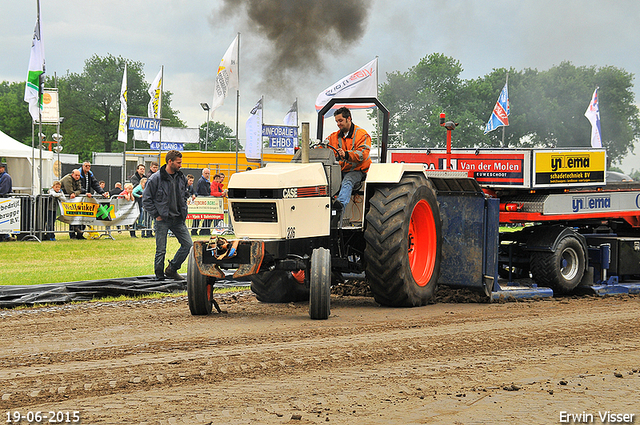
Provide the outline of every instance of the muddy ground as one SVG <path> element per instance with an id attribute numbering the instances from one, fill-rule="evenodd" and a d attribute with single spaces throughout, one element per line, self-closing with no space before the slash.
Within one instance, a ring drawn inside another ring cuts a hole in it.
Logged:
<path id="1" fill-rule="evenodd" d="M 190 316 L 186 297 L 106 303 L 88 303 L 22 310 L 0 310 L 0 421 L 12 420 L 15 411 L 25 416 L 39 411 L 48 418 L 31 423 L 59 423 L 60 413 L 77 412 L 82 424 L 482 424 L 540 424 L 581 423 L 566 415 L 583 413 L 586 423 L 601 423 L 600 414 L 633 415 L 633 423 L 640 423 L 640 296 L 572 297 L 548 300 L 493 304 L 452 292 L 439 293 L 439 303 L 420 308 L 396 309 L 379 307 L 365 292 L 338 290 L 333 294 L 330 320 L 310 321 L 306 303 L 276 305 L 258 303 L 250 292 L 218 297 L 224 313 L 203 317 Z M 52 411 L 59 415 L 51 422 Z"/>

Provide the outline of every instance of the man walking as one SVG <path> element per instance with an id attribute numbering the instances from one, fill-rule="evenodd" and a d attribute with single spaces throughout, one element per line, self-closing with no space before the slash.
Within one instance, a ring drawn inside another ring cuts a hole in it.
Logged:
<path id="1" fill-rule="evenodd" d="M 150 216 L 155 218 L 156 236 L 156 249 L 154 265 L 155 276 L 159 280 L 164 280 L 165 276 L 177 280 L 184 280 L 177 272 L 189 254 L 192 245 L 192 241 L 186 224 L 188 191 L 186 178 L 180 170 L 182 162 L 182 154 L 178 151 L 172 150 L 167 153 L 165 158 L 166 164 L 157 172 L 151 175 L 147 182 L 143 195 L 143 207 Z M 168 266 L 164 270 L 164 263 L 166 251 L 167 235 L 170 229 L 181 245 L 173 259 L 168 262 Z"/>

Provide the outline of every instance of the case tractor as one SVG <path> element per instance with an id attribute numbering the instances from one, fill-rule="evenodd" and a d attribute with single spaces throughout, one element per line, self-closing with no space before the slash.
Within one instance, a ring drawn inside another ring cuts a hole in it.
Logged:
<path id="1" fill-rule="evenodd" d="M 480 266 L 486 238 L 482 233 L 486 205 L 482 190 L 474 179 L 459 171 L 427 171 L 421 164 L 373 163 L 360 187 L 354 190 L 351 201 L 341 215 L 333 208 L 333 198 L 340 189 L 341 171 L 332 149 L 305 149 L 303 144 L 290 163 L 271 163 L 260 169 L 234 174 L 229 182 L 228 193 L 229 212 L 236 239 L 228 241 L 222 238 L 195 242 L 188 260 L 187 284 L 189 307 L 192 315 L 206 315 L 212 311 L 214 280 L 225 278 L 224 269 L 235 270 L 234 278 L 249 276 L 251 288 L 260 302 L 277 303 L 308 300 L 311 319 L 327 319 L 330 314 L 330 294 L 332 282 L 340 282 L 347 273 L 364 273 L 377 303 L 387 306 L 422 306 L 432 301 L 440 275 L 443 255 L 460 252 L 475 244 L 466 259 Z M 383 113 L 382 160 L 385 159 L 389 117 L 389 111 L 376 98 L 359 98 L 347 102 L 375 103 Z M 318 139 L 322 140 L 323 115 L 336 103 L 344 103 L 345 99 L 333 99 L 318 113 Z M 486 281 L 482 267 L 475 272 L 474 286 L 491 288 L 493 277 Z M 445 221 L 447 243 L 443 244 L 443 216 Z"/>

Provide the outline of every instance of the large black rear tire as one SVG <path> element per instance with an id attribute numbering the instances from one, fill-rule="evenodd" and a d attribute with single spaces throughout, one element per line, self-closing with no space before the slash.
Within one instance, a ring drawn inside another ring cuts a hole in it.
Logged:
<path id="1" fill-rule="evenodd" d="M 213 304 L 213 288 L 215 279 L 201 274 L 196 263 L 194 252 L 192 248 L 188 258 L 187 285 L 187 291 L 189 308 L 192 315 L 208 315 L 211 313 Z"/>
<path id="2" fill-rule="evenodd" d="M 309 300 L 309 289 L 295 279 L 290 272 L 281 270 L 274 270 L 259 273 L 250 277 L 251 283 L 251 290 L 255 293 L 257 300 L 266 303 L 283 303 L 303 301 Z"/>
<path id="3" fill-rule="evenodd" d="M 538 285 L 551 287 L 553 290 L 563 294 L 569 293 L 575 289 L 581 281 L 585 270 L 585 253 L 582 245 L 577 238 L 570 236 L 566 236 L 560 240 L 554 252 L 532 252 L 530 264 L 531 272 L 534 280 Z"/>
<path id="4" fill-rule="evenodd" d="M 375 299 L 379 304 L 387 306 L 417 306 L 426 305 L 434 296 L 440 271 L 441 251 L 441 220 L 435 193 L 431 183 L 421 174 L 410 174 L 404 176 L 398 184 L 376 187 L 366 217 L 367 226 L 364 235 L 367 244 L 364 252 L 366 276 Z"/>
<path id="5" fill-rule="evenodd" d="M 323 248 L 318 248 L 313 250 L 311 258 L 310 273 L 310 285 L 309 314 L 311 319 L 318 320 L 327 320 L 330 314 L 331 273 L 331 257 L 330 250 Z"/>

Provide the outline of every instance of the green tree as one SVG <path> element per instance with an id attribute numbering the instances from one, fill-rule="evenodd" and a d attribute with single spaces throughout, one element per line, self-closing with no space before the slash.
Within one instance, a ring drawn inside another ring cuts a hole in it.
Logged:
<path id="1" fill-rule="evenodd" d="M 17 140 L 31 146 L 32 131 L 31 126 L 31 117 L 28 111 L 28 105 L 24 100 L 25 82 L 16 82 L 12 83 L 4 81 L 0 83 L 0 130 Z"/>
<path id="2" fill-rule="evenodd" d="M 79 154 L 82 159 L 90 159 L 92 152 L 121 152 L 124 148 L 123 144 L 117 141 L 117 133 L 120 110 L 120 91 L 125 62 L 127 66 L 128 116 L 147 116 L 147 107 L 149 99 L 148 89 L 150 84 L 145 82 L 142 63 L 108 55 L 103 58 L 95 55 L 86 61 L 83 72 L 79 74 L 69 72 L 58 80 L 61 114 L 65 119 L 61 132 L 64 137 L 65 152 Z M 185 127 L 184 123 L 177 116 L 178 112 L 170 107 L 172 92 L 163 90 L 162 109 L 163 126 Z"/>
<path id="3" fill-rule="evenodd" d="M 235 139 L 232 140 L 233 130 L 223 123 L 211 121 L 209 122 L 208 137 L 207 141 L 207 122 L 203 123 L 200 127 L 200 139 L 201 149 L 205 151 L 205 146 L 207 151 L 235 151 Z"/>
<path id="4" fill-rule="evenodd" d="M 459 76 L 463 69 L 458 61 L 438 53 L 434 53 L 424 58 L 415 66 L 405 73 L 395 71 L 387 74 L 387 82 L 382 84 L 379 91 L 379 99 L 391 112 L 389 133 L 403 133 L 403 143 L 409 147 L 431 147 L 444 146 L 445 140 L 445 134 L 439 123 L 439 112 L 447 112 L 454 115 L 461 113 L 460 102 L 458 96 L 464 84 Z"/>
<path id="5" fill-rule="evenodd" d="M 632 74 L 615 67 L 577 67 L 566 61 L 546 71 L 527 69 L 520 71 L 512 69 L 496 69 L 483 77 L 473 80 L 461 80 L 462 65 L 454 59 L 435 53 L 424 58 L 407 72 L 394 72 L 387 74 L 387 81 L 380 86 L 379 98 L 391 112 L 390 133 L 402 133 L 407 147 L 444 147 L 446 133 L 438 124 L 439 113 L 445 112 L 448 119 L 461 124 L 453 133 L 452 142 L 453 147 L 589 147 L 591 127 L 584 114 L 595 88 L 599 86 L 599 99 L 603 145 L 606 149 L 610 163 L 616 163 L 633 151 L 633 143 L 640 135 L 640 117 L 633 93 Z M 484 135 L 484 129 L 507 78 L 507 73 L 510 104 L 509 126 L 505 129 L 503 142 L 501 128 Z"/>

